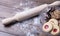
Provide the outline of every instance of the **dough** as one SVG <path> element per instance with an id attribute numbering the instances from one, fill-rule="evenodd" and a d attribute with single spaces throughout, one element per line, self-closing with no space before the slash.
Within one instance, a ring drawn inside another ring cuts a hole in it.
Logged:
<path id="1" fill-rule="evenodd" d="M 50 19 L 49 22 L 51 23 L 55 23 L 52 25 L 58 25 L 58 20 L 54 19 Z"/>
<path id="2" fill-rule="evenodd" d="M 56 10 L 50 13 L 51 17 L 51 18 L 60 19 L 60 10 Z"/>
<path id="3" fill-rule="evenodd" d="M 43 31 L 48 32 L 50 32 L 52 29 L 52 24 L 48 22 L 44 24 L 43 27 Z"/>
<path id="4" fill-rule="evenodd" d="M 55 25 L 53 25 L 53 28 L 51 32 L 52 35 L 56 35 L 59 34 L 59 26 Z"/>
<path id="5" fill-rule="evenodd" d="M 59 27 L 60 29 L 60 20 L 58 20 Z"/>
<path id="6" fill-rule="evenodd" d="M 50 24 L 52 24 L 52 28 L 54 28 L 49 32 L 53 35 L 55 35 L 59 34 L 60 30 L 59 27 L 60 29 L 60 10 L 55 9 L 55 10 L 51 12 L 47 12 L 50 13 L 48 15 L 49 19 L 47 19 Z"/>

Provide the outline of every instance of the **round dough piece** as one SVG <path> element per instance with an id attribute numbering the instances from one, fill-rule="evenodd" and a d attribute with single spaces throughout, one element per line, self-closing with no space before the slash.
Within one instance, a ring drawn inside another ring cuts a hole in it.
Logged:
<path id="1" fill-rule="evenodd" d="M 54 25 L 52 30 L 51 33 L 52 35 L 56 35 L 59 34 L 60 30 L 59 32 L 59 26 L 55 25 Z"/>
<path id="2" fill-rule="evenodd" d="M 50 19 L 49 22 L 51 23 L 55 23 L 52 25 L 58 25 L 58 20 L 54 19 Z"/>
<path id="3" fill-rule="evenodd" d="M 43 31 L 46 32 L 50 32 L 52 29 L 52 24 L 48 22 L 44 24 L 43 27 Z"/>
<path id="4" fill-rule="evenodd" d="M 51 18 L 60 19 L 60 10 L 56 10 L 50 13 L 51 14 Z"/>

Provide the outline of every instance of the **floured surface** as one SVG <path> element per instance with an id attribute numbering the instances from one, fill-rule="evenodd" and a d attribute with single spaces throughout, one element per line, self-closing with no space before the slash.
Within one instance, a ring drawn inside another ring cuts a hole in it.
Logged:
<path id="1" fill-rule="evenodd" d="M 45 15 L 45 13 L 41 14 L 40 15 L 35 17 L 22 22 L 16 24 L 10 27 L 7 27 L 7 28 L 3 26 L 3 23 L 2 25 L 1 20 L 5 19 L 3 18 L 11 17 L 17 13 L 22 11 L 30 9 L 39 5 L 42 3 L 44 3 L 42 0 L 42 2 L 39 0 L 34 0 L 36 1 L 32 0 L 23 0 L 25 1 L 21 0 L 16 0 L 18 1 L 14 0 L 1 0 L 0 3 L 1 3 L 0 8 L 0 31 L 13 35 L 20 36 L 53 36 L 51 34 L 43 32 L 42 29 L 42 25 L 44 24 L 40 21 L 46 22 L 44 21 L 45 17 L 41 17 Z M 47 0 L 44 2 L 48 2 L 49 3 Z M 52 1 L 53 3 L 53 0 Z M 14 1 L 14 2 L 13 3 L 13 1 Z M 40 4 L 40 2 L 41 2 L 41 3 Z M 41 18 L 42 18 L 42 19 L 41 20 Z M 59 34 L 59 36 L 60 36 L 60 35 Z"/>

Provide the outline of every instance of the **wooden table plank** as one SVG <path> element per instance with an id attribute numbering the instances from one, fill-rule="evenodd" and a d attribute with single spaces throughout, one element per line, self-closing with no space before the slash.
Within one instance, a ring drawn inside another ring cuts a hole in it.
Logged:
<path id="1" fill-rule="evenodd" d="M 0 36 L 14 36 L 16 35 L 7 34 L 9 33 L 0 32 Z"/>
<path id="2" fill-rule="evenodd" d="M 41 2 L 40 0 L 37 0 L 37 1 L 36 0 L 35 1 L 34 0 L 32 2 L 30 0 L 27 2 L 26 0 L 18 0 L 17 2 L 16 0 L 1 0 L 0 3 L 5 3 L 6 5 L 0 5 L 0 31 L 2 31 L 2 32 L 6 32 L 4 33 L 5 36 L 5 33 L 8 33 L 13 35 L 17 35 L 17 36 L 26 36 L 26 35 L 29 35 L 27 33 L 31 34 L 29 32 L 31 30 L 33 31 L 34 34 L 34 31 L 36 31 L 36 28 L 42 28 L 40 26 L 43 26 L 41 24 L 39 24 L 39 27 L 35 26 L 32 25 L 33 22 L 32 21 L 34 21 L 32 19 L 31 20 L 26 21 L 22 23 L 18 23 L 10 27 L 7 28 L 7 27 L 4 27 L 1 21 L 1 20 L 3 20 L 4 18 L 12 17 L 17 12 L 17 9 L 21 10 L 21 9 L 26 10 L 29 9 L 33 7 L 40 5 L 40 2 L 42 3 L 47 2 L 47 0 Z M 37 29 L 40 32 L 40 36 L 53 36 L 45 33 L 40 30 L 40 29 Z M 20 2 L 23 3 L 23 4 L 20 4 Z M 26 5 L 26 3 L 29 3 Z M 31 28 L 34 28 L 34 29 L 31 29 Z M 53 2 L 53 0 L 51 2 Z M 23 4 L 25 4 L 24 6 Z M 13 7 L 12 9 L 11 7 Z M 49 3 L 50 1 L 48 2 Z M 15 8 L 17 8 L 15 9 Z M 28 23 L 28 22 L 30 22 Z M 28 28 L 28 27 L 30 27 Z M 14 4 L 14 5 L 13 4 Z M 34 4 L 34 5 L 33 4 Z M 33 6 L 32 6 L 33 5 Z M 8 6 L 8 7 L 7 7 Z M 24 25 L 23 24 L 24 24 Z M 27 28 L 26 28 L 27 27 Z M 44 34 L 44 35 L 43 35 Z M 7 36 L 7 35 L 6 35 Z M 8 36 L 9 36 L 9 35 Z"/>

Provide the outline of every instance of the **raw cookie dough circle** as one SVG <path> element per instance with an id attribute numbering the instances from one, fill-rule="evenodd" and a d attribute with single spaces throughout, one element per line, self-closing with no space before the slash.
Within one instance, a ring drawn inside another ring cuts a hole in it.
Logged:
<path id="1" fill-rule="evenodd" d="M 55 23 L 52 25 L 58 25 L 58 21 L 55 19 L 50 19 L 49 22 L 51 23 Z"/>
<path id="2" fill-rule="evenodd" d="M 60 11 L 59 10 L 55 10 L 54 13 L 54 18 L 59 19 L 60 19 Z M 52 14 L 52 16 L 53 16 L 53 15 Z"/>
<path id="3" fill-rule="evenodd" d="M 54 25 L 52 30 L 51 33 L 52 35 L 56 35 L 59 34 L 59 26 L 55 25 Z"/>
<path id="4" fill-rule="evenodd" d="M 48 32 L 50 32 L 52 29 L 52 24 L 48 22 L 44 24 L 43 27 L 43 31 Z"/>

